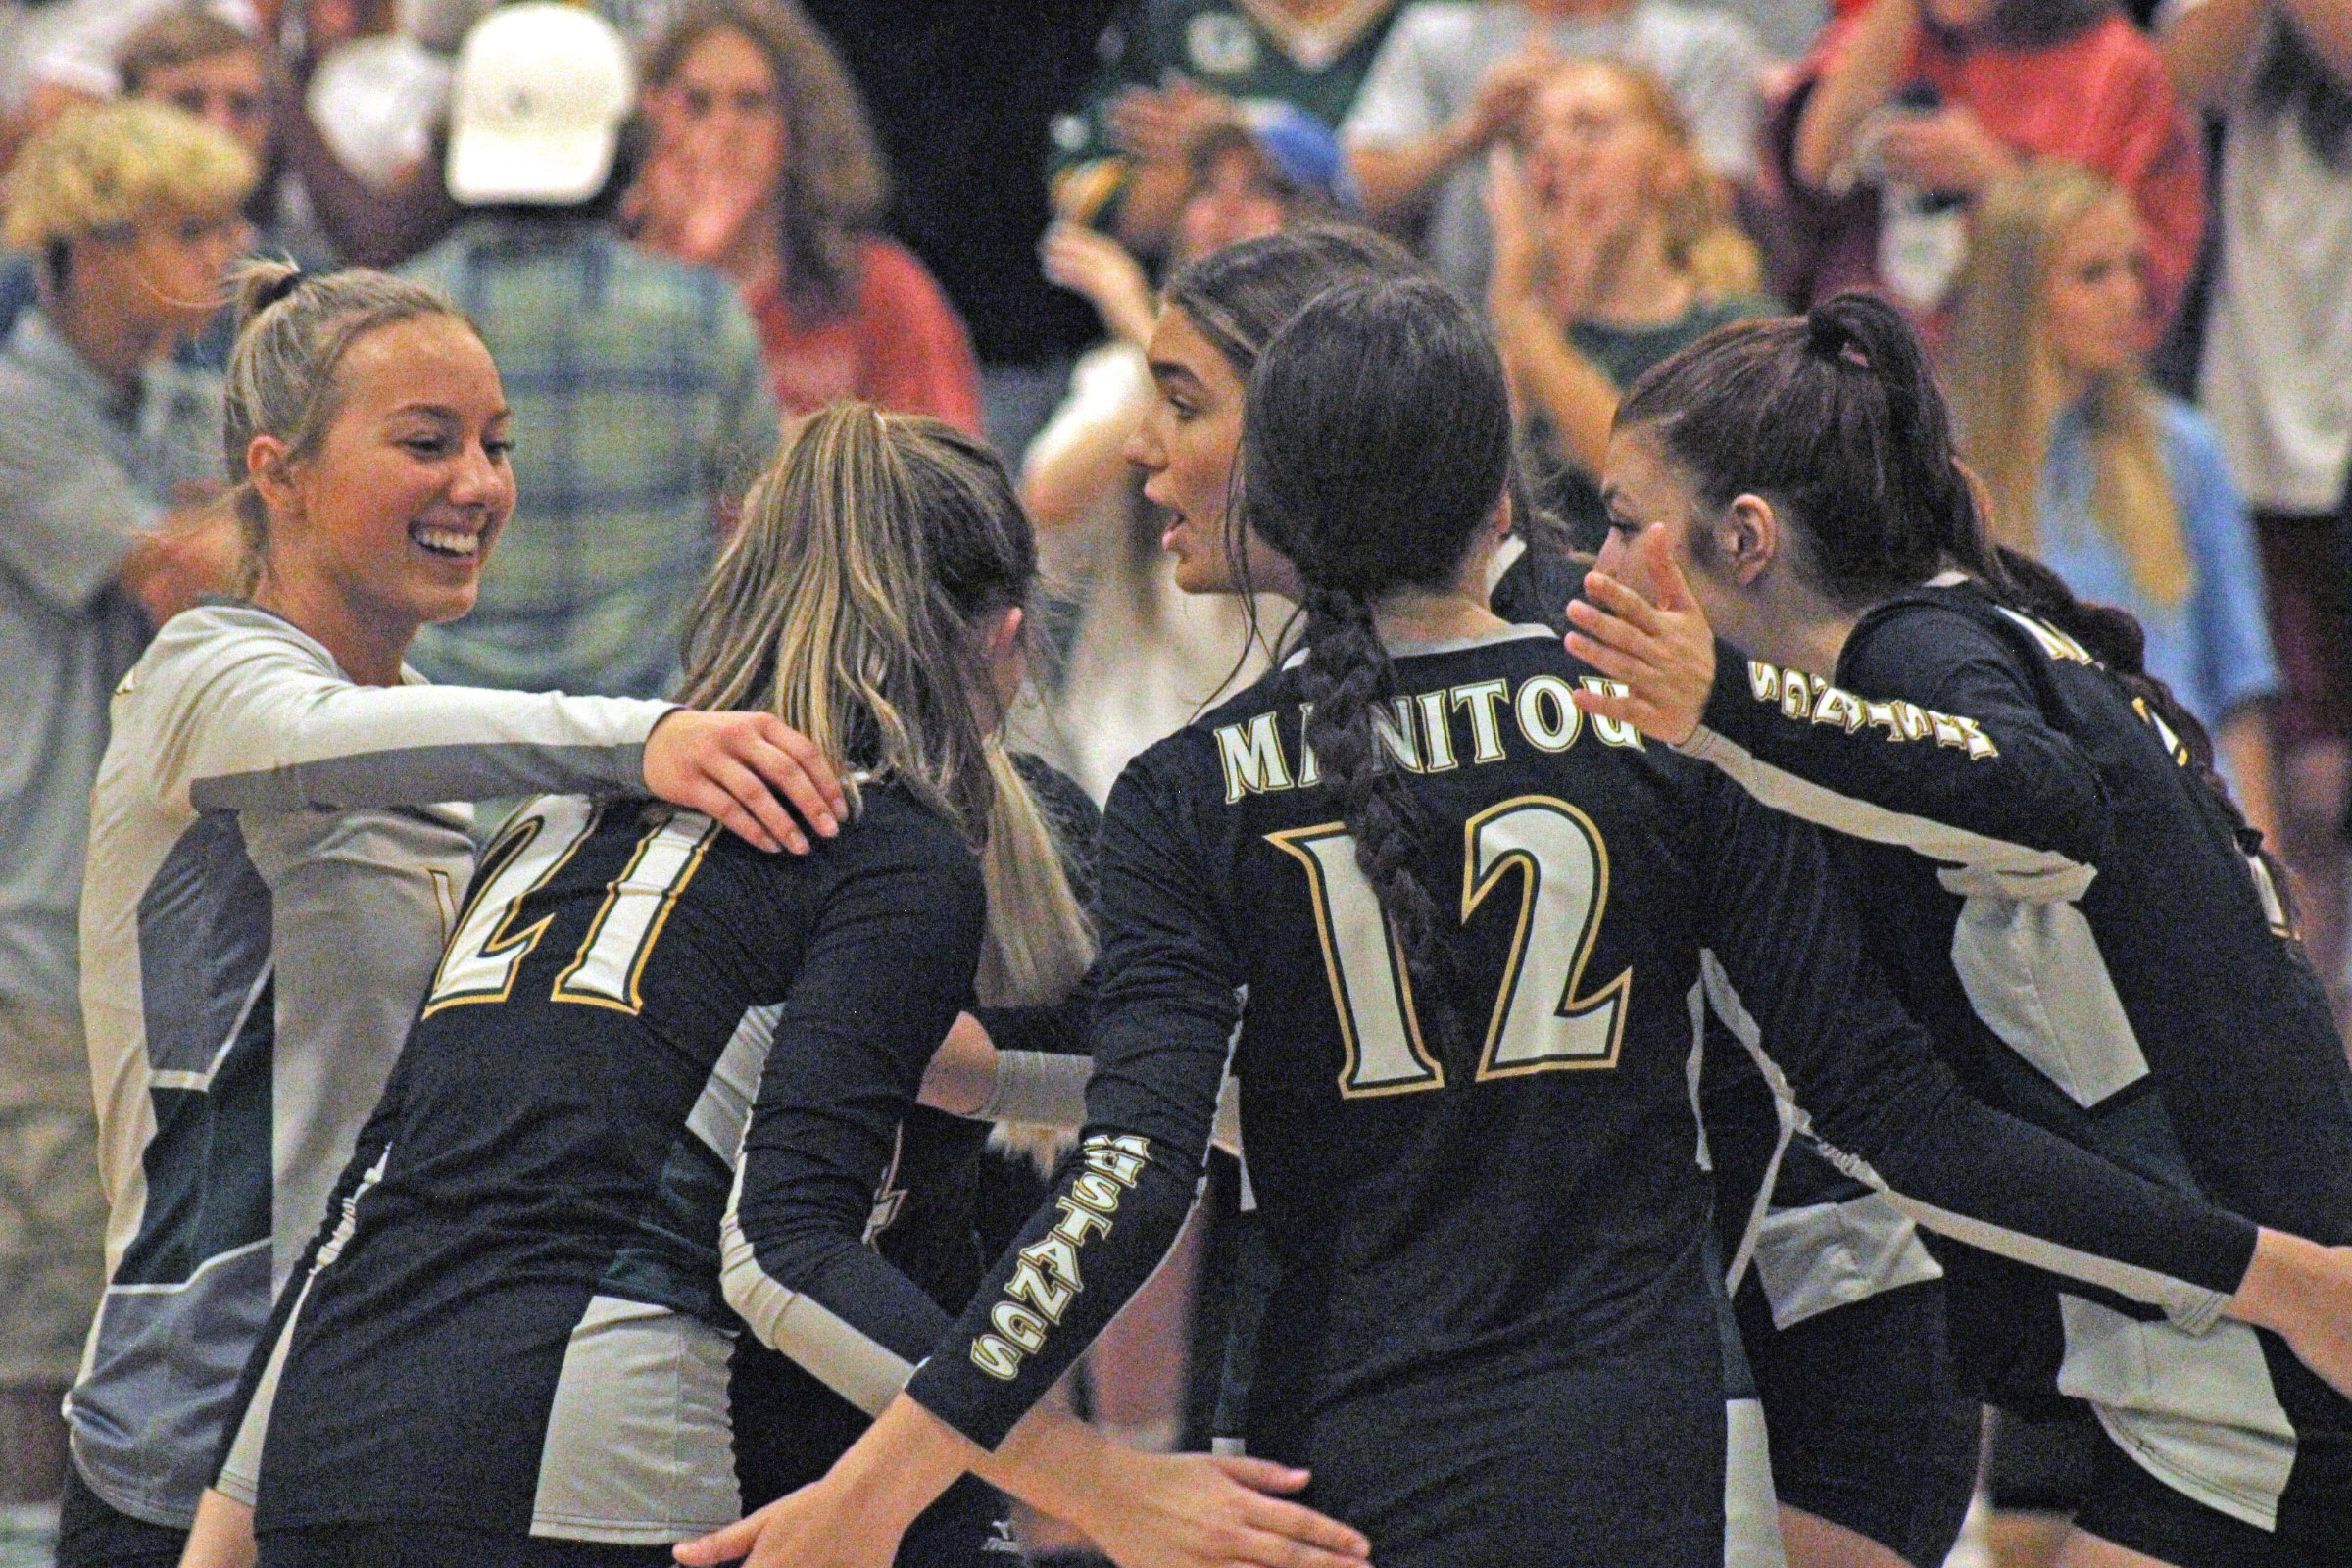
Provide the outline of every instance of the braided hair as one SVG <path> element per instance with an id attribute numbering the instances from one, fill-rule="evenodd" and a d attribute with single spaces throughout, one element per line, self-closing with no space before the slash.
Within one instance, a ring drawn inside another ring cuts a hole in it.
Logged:
<path id="1" fill-rule="evenodd" d="M 1439 906 L 1419 864 L 1434 842 L 1426 811 L 1398 768 L 1385 761 L 1375 717 L 1397 696 L 1395 667 L 1374 622 L 1373 604 L 1394 589 L 1450 587 L 1478 530 L 1494 515 L 1510 474 L 1513 426 L 1499 356 L 1477 311 L 1443 282 L 1408 276 L 1341 283 L 1312 298 L 1268 340 L 1250 378 L 1241 445 L 1238 506 L 1241 521 L 1291 561 L 1305 586 L 1301 695 L 1312 707 L 1304 737 L 1354 839 L 1356 859 L 1390 923 L 1428 1026 L 1444 1040 L 1458 1032 L 1448 1006 Z"/>
<path id="2" fill-rule="evenodd" d="M 1958 458 L 1948 415 L 1914 330 L 1894 308 L 1874 296 L 1847 292 L 1818 305 L 1804 317 L 1736 323 L 1711 333 L 1642 377 L 1619 407 L 1617 428 L 1642 428 L 1691 481 L 1704 508 L 1720 512 L 1740 492 L 1765 497 L 1789 523 L 1797 539 L 1800 573 L 1840 607 L 1856 612 L 1952 567 L 1968 573 L 1996 602 L 2042 619 L 2077 641 L 2179 738 L 2198 774 L 2247 846 L 2257 842 L 2214 765 L 2214 746 L 2200 722 L 2144 664 L 2144 633 L 2134 617 L 2119 608 L 2081 602 L 2059 575 L 2029 555 L 1993 543 L 1981 487 Z M 2286 881 L 2270 866 L 2282 896 Z"/>

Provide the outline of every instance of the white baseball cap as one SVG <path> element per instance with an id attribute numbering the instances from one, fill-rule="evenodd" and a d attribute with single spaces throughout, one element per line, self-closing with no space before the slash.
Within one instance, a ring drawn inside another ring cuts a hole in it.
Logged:
<path id="1" fill-rule="evenodd" d="M 561 0 L 520 0 L 492 11 L 469 30 L 459 54 L 452 88 L 447 182 L 451 197 L 464 205 L 520 204 L 561 206 L 583 202 L 600 191 L 611 170 L 621 125 L 630 110 L 635 85 L 626 48 L 618 32 L 592 12 Z"/>

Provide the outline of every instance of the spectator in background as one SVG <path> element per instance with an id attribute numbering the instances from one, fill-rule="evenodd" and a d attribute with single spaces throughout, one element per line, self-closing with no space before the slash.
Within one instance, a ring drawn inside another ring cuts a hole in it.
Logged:
<path id="1" fill-rule="evenodd" d="M 1037 244 L 1052 218 L 1041 171 L 1052 152 L 1049 130 L 1055 112 L 1076 100 L 1097 61 L 1094 46 L 1115 0 L 993 0 L 989 5 L 942 5 L 936 0 L 803 0 L 804 8 L 827 30 L 860 89 L 894 178 L 888 225 L 936 276 L 971 333 L 980 364 L 984 420 L 989 437 L 1013 466 L 1067 386 L 1071 358 L 1096 337 L 1096 321 L 1084 302 L 1047 282 L 1036 266 Z"/>
<path id="2" fill-rule="evenodd" d="M 582 9 L 553 0 L 529 0 L 495 10 L 468 33 L 455 74 L 446 185 L 474 214 L 407 271 L 449 295 L 483 331 L 513 410 L 514 465 L 521 500 L 469 616 L 418 635 L 410 662 L 437 682 L 648 697 L 666 692 L 677 670 L 680 620 L 712 557 L 726 512 L 777 442 L 778 417 L 754 328 L 728 280 L 716 271 L 647 253 L 619 238 L 610 220 L 629 177 L 615 158 L 634 90 L 625 47 L 611 26 Z"/>
<path id="3" fill-rule="evenodd" d="M 1762 56 L 1751 27 L 1736 15 L 1661 0 L 1482 0 L 1466 4 L 1422 0 L 1401 12 L 1341 131 L 1369 217 L 1399 229 L 1425 220 L 1423 251 L 1445 278 L 1476 296 L 1486 285 L 1492 247 L 1482 201 L 1487 147 L 1520 137 L 1535 91 L 1571 58 L 1615 58 L 1647 67 L 1663 81 L 1691 130 L 1693 145 L 1709 169 L 1736 182 L 1754 171 Z"/>
<path id="4" fill-rule="evenodd" d="M 1662 82 L 1645 69 L 1620 62 L 1590 60 L 1564 65 L 1535 91 L 1524 174 L 1506 146 L 1493 147 L 1487 203 L 1496 253 L 1487 297 L 1544 501 L 1566 523 L 1575 547 L 1597 552 L 1609 526 L 1596 484 L 1621 391 L 1647 369 L 1719 325 L 1743 318 L 1780 314 L 1759 292 L 1760 264 L 1754 247 L 1733 222 L 1723 186 L 1701 162 L 1687 122 Z"/>
<path id="5" fill-rule="evenodd" d="M 1075 591 L 1066 660 L 1043 681 L 1035 748 L 1102 801 L 1125 763 L 1145 746 L 1182 726 L 1213 695 L 1265 669 L 1237 599 L 1189 595 L 1177 586 L 1174 560 L 1160 547 L 1164 517 L 1144 499 L 1126 449 L 1154 395 L 1143 349 L 1160 313 L 1141 264 L 1113 239 L 1072 222 L 1051 230 L 1044 250 L 1048 275 L 1093 302 L 1111 337 L 1080 360 L 1068 398 L 1031 447 L 1021 492 L 1038 525 L 1041 559 L 1051 578 Z M 1210 129 L 1192 150 L 1188 187 L 1173 223 L 1172 266 L 1347 208 L 1345 169 L 1329 129 L 1305 111 L 1283 106 L 1258 129 L 1231 121 Z M 1278 624 L 1288 606 L 1269 612 L 1267 624 Z"/>
<path id="6" fill-rule="evenodd" d="M 26 147 L 11 177 L 6 240 L 39 261 L 39 302 L 17 319 L 0 352 L 0 669 L 6 669 L 12 733 L 0 770 L 0 1506 L 53 1500 L 62 1489 L 65 1434 L 58 1412 L 101 1286 L 106 1204 L 99 1191 L 91 1096 L 78 995 L 77 919 L 90 791 L 108 736 L 108 698 L 157 623 L 228 580 L 236 541 L 225 512 L 207 521 L 195 508 L 220 479 L 220 383 L 172 364 L 172 346 L 204 322 L 223 267 L 244 238 L 239 208 L 256 182 L 252 158 L 235 142 L 178 111 L 141 102 L 73 114 Z"/>
<path id="7" fill-rule="evenodd" d="M 642 243 L 682 260 L 711 264 L 735 281 L 759 330 L 779 405 L 802 415 L 839 398 L 858 398 L 897 412 L 930 415 L 981 434 L 978 371 L 963 324 L 920 261 L 876 230 L 889 182 L 855 88 L 827 40 L 792 0 L 688 0 L 646 53 L 646 107 L 654 143 L 627 210 Z"/>
<path id="8" fill-rule="evenodd" d="M 246 148 L 260 174 L 243 210 L 259 250 L 291 255 L 308 266 L 323 263 L 329 251 L 297 188 L 284 179 L 272 125 L 264 57 L 255 37 L 217 9 L 200 1 L 162 10 L 129 36 L 115 59 L 114 74 L 125 96 L 167 103 L 206 122 Z M 36 296 L 33 259 L 19 252 L 0 264 L 0 331 Z M 231 330 L 226 315 L 218 312 L 204 331 L 182 341 L 178 352 L 183 364 L 217 372 L 224 368 Z"/>
<path id="9" fill-rule="evenodd" d="M 1055 151 L 1049 172 L 1056 212 L 1064 219 L 1101 227 L 1140 254 L 1157 257 L 1170 242 L 1174 221 L 1193 184 L 1193 146 L 1207 129 L 1249 114 L 1262 123 L 1278 104 L 1292 106 L 1334 127 L 1346 118 L 1396 14 L 1396 0 L 1130 0 L 1108 32 L 1105 63 L 1080 107 L 1054 121 Z"/>
<path id="10" fill-rule="evenodd" d="M 1869 286 L 1887 292 L 1933 326 L 1963 256 L 1968 203 L 2033 157 L 2064 158 L 2106 175 L 2131 194 L 2149 238 L 2151 338 L 2177 308 L 2194 264 L 2203 220 L 2202 159 L 2198 135 L 2177 101 L 2153 45 L 2107 0 L 1875 0 L 1830 29 L 1780 112 L 1770 138 L 1771 171 L 1786 202 L 1787 242 L 1774 263 L 1776 289 L 1799 309 L 1846 287 Z"/>
<path id="11" fill-rule="evenodd" d="M 326 265 L 334 253 L 297 183 L 287 179 L 272 121 L 268 63 L 256 37 L 199 0 L 163 11 L 128 38 L 116 60 L 123 95 L 166 102 L 208 122 L 246 147 L 261 173 L 245 209 L 258 251 L 288 256 L 305 266 Z M 227 342 L 223 335 L 216 368 L 225 367 Z"/>
<path id="12" fill-rule="evenodd" d="M 2252 506 L 2285 691 L 2274 713 L 2280 753 L 2279 849 L 2302 883 L 2305 939 L 2343 1023 L 2352 1025 L 2346 976 L 2345 809 L 2352 801 L 2352 529 L 2345 504 L 2348 458 L 2352 458 L 2352 10 L 2332 0 L 2191 0 L 2168 16 L 2160 46 L 2184 99 L 2225 115 L 2227 129 L 2219 182 L 2220 248 L 2209 299 L 2199 389 L 2231 470 Z"/>
<path id="13" fill-rule="evenodd" d="M 1961 275 L 1944 368 L 1962 454 L 1991 495 L 1991 529 L 1999 543 L 2044 561 L 2080 598 L 2129 610 L 2146 634 L 2145 665 L 2213 735 L 2219 763 L 2251 825 L 2275 835 L 2268 703 L 2278 683 L 2250 528 L 2212 427 L 2197 411 L 2159 392 L 2142 377 L 2149 244 L 2132 202 L 2113 181 L 2070 164 L 2045 160 L 1981 193 L 1968 262 Z"/>

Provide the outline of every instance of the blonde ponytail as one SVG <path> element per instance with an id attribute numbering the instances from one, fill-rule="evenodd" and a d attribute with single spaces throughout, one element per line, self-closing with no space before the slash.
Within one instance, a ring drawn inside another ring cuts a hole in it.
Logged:
<path id="1" fill-rule="evenodd" d="M 1065 999 L 1090 967 L 1096 952 L 1094 927 L 1069 887 L 1060 842 L 1046 814 L 1000 741 L 990 743 L 987 760 L 996 794 L 982 864 L 991 914 L 978 971 L 978 997 L 984 1005 L 1052 1005 Z"/>

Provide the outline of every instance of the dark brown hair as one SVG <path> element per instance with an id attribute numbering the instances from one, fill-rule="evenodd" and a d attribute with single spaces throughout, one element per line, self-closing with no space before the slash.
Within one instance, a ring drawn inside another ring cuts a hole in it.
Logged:
<path id="1" fill-rule="evenodd" d="M 1341 283 L 1314 296 L 1271 336 L 1250 377 L 1242 433 L 1239 512 L 1242 522 L 1291 561 L 1304 584 L 1305 649 L 1299 690 L 1313 708 L 1303 735 L 1355 841 L 1356 858 L 1397 938 L 1425 1021 L 1441 1040 L 1455 1036 L 1442 935 L 1448 927 L 1418 864 L 1435 844 L 1426 813 L 1401 770 L 1384 760 L 1374 713 L 1396 695 L 1396 669 L 1374 624 L 1372 602 L 1397 587 L 1442 588 L 1453 582 L 1473 539 L 1502 500 L 1512 466 L 1513 422 L 1499 354 L 1479 312 L 1435 278 L 1404 276 Z"/>

